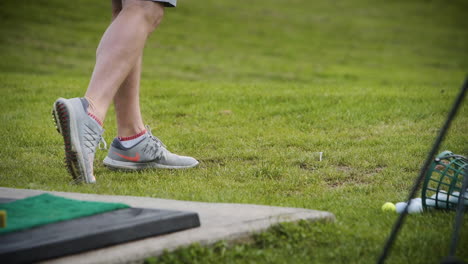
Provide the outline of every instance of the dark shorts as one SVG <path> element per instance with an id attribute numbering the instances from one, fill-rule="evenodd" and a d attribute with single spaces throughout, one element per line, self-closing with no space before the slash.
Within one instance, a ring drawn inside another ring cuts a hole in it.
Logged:
<path id="1" fill-rule="evenodd" d="M 176 7 L 177 1 L 178 0 L 150 0 L 150 1 L 163 3 L 165 5 L 163 6 L 170 7 Z"/>

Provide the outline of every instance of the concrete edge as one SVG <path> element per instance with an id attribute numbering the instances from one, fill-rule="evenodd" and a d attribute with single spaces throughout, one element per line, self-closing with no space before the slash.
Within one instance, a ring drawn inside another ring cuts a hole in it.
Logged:
<path id="1" fill-rule="evenodd" d="M 77 264 L 98 263 L 106 264 L 110 263 L 143 263 L 145 259 L 162 255 L 165 251 L 172 252 L 192 245 L 198 243 L 203 246 L 210 246 L 220 241 L 225 241 L 231 244 L 242 243 L 254 234 L 262 233 L 275 225 L 286 222 L 296 222 L 303 220 L 314 222 L 333 222 L 336 220 L 334 214 L 327 212 L 320 212 L 319 219 L 316 213 L 310 213 L 305 211 L 303 212 L 285 214 L 278 217 L 258 219 L 250 225 L 243 224 L 230 226 L 229 230 L 223 227 L 215 228 L 211 228 L 208 235 L 204 229 L 203 235 L 195 229 L 167 235 L 139 240 L 122 244 L 64 257 L 42 262 L 52 264 L 73 263 Z M 106 260 L 96 261 L 96 255 L 106 255 L 113 254 L 112 262 Z M 161 240 L 167 240 L 163 248 L 156 245 L 161 245 Z M 179 241 L 179 245 L 173 246 L 175 241 Z M 189 238 L 186 242 L 180 243 L 185 238 Z M 198 240 L 198 242 L 192 242 L 189 240 Z M 232 232 L 233 228 L 238 231 Z M 251 231 L 253 227 L 256 231 Z M 207 235 L 210 237 L 208 240 Z"/>

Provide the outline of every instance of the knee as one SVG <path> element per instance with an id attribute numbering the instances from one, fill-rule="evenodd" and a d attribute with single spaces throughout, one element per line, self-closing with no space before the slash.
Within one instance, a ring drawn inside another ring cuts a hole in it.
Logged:
<path id="1" fill-rule="evenodd" d="M 162 20 L 164 15 L 164 6 L 161 4 L 152 2 L 152 8 L 147 10 L 145 8 L 145 20 L 149 23 L 151 30 L 151 32 L 155 30 L 158 27 Z"/>
<path id="2" fill-rule="evenodd" d="M 139 4 L 129 6 L 128 8 L 133 10 L 136 14 L 136 15 L 140 16 L 143 22 L 146 26 L 148 30 L 148 33 L 150 33 L 156 29 L 162 20 L 164 15 L 164 7 L 162 4 L 150 1 L 140 1 L 142 0 L 136 2 Z"/>

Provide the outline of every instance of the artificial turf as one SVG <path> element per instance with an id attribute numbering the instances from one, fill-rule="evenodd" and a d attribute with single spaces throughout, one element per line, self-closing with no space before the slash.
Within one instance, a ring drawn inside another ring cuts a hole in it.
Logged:
<path id="1" fill-rule="evenodd" d="M 190 170 L 153 170 L 136 173 L 113 172 L 103 167 L 102 160 L 107 152 L 99 150 L 95 164 L 96 185 L 74 185 L 63 164 L 62 138 L 55 132 L 49 112 L 56 97 L 76 97 L 84 94 L 94 63 L 95 49 L 110 20 L 110 1 L 2 0 L 0 4 L 0 136 L 0 186 L 48 190 L 143 196 L 211 202 L 251 203 L 325 210 L 335 213 L 336 223 L 305 223 L 281 225 L 254 237 L 249 243 L 230 245 L 222 242 L 210 247 L 192 246 L 147 262 L 178 263 L 371 263 L 375 261 L 396 217 L 379 209 L 385 201 L 399 202 L 404 199 L 467 73 L 468 65 L 468 3 L 462 0 L 446 1 L 441 0 L 387 1 L 381 0 L 292 1 L 262 0 L 246 3 L 225 0 L 181 1 L 176 9 L 166 9 L 164 21 L 150 38 L 145 50 L 141 102 L 144 120 L 173 152 L 198 157 L 201 166 Z M 447 254 L 454 213 L 431 212 L 409 217 L 389 258 L 389 263 L 437 263 Z M 468 110 L 465 102 L 441 148 L 468 156 Z M 468 226 L 463 224 L 458 256 L 468 262 Z M 109 143 L 117 131 L 112 109 L 105 121 L 105 137 Z M 323 152 L 323 161 L 318 161 L 317 152 Z"/>

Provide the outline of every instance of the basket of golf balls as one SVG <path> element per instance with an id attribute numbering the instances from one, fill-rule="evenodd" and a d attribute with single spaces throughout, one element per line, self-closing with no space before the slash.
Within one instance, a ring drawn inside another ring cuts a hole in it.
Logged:
<path id="1" fill-rule="evenodd" d="M 444 151 L 437 156 L 431 164 L 426 175 L 422 191 L 422 205 L 425 210 L 431 208 L 451 210 L 456 210 L 459 201 L 461 198 L 465 205 L 468 205 L 468 189 L 461 190 L 464 178 L 467 177 L 468 169 L 468 162 L 467 158 L 460 155 L 456 155 L 449 151 Z"/>

